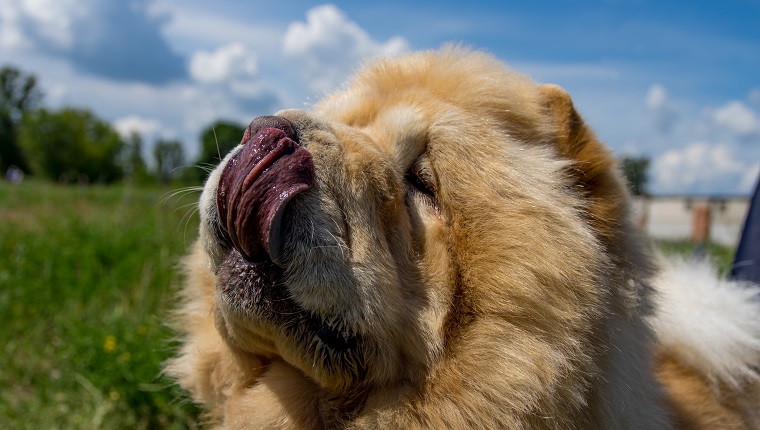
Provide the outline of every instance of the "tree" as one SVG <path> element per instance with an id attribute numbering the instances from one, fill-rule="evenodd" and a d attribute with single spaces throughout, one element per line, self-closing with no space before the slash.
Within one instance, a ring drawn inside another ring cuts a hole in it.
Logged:
<path id="1" fill-rule="evenodd" d="M 647 187 L 649 179 L 648 172 L 650 164 L 650 158 L 643 156 L 639 157 L 625 156 L 621 160 L 621 167 L 629 188 L 634 196 L 642 196 L 647 194 Z"/>
<path id="2" fill-rule="evenodd" d="M 124 144 L 117 132 L 106 122 L 98 118 L 89 111 L 72 108 L 65 108 L 59 111 L 50 111 L 43 108 L 25 115 L 19 135 L 19 143 L 27 156 L 32 173 L 57 181 L 66 183 L 77 182 L 92 182 L 111 183 L 123 177 L 123 169 L 119 159 Z"/>
<path id="3" fill-rule="evenodd" d="M 154 147 L 154 156 L 156 164 L 156 172 L 157 176 L 161 182 L 166 183 L 173 177 L 177 177 L 177 169 L 183 166 L 184 162 L 184 151 L 180 142 L 176 140 L 162 140 L 157 141 Z"/>
<path id="4" fill-rule="evenodd" d="M 134 182 L 147 182 L 149 176 L 145 162 L 142 156 L 142 136 L 136 132 L 132 132 L 129 137 L 125 140 L 120 163 L 123 167 L 125 177 Z"/>
<path id="5" fill-rule="evenodd" d="M 37 87 L 37 81 L 34 75 L 25 74 L 15 68 L 6 66 L 0 69 L 0 172 L 5 172 L 11 164 L 25 171 L 29 171 L 28 166 L 18 142 L 18 130 L 24 114 L 36 108 L 43 95 Z"/>
<path id="6" fill-rule="evenodd" d="M 200 138 L 201 142 L 200 154 L 195 164 L 201 168 L 196 170 L 196 180 L 201 181 L 205 178 L 205 170 L 202 168 L 209 167 L 216 166 L 225 155 L 233 148 L 239 144 L 246 127 L 230 121 L 218 120 L 204 129 L 201 134 Z"/>

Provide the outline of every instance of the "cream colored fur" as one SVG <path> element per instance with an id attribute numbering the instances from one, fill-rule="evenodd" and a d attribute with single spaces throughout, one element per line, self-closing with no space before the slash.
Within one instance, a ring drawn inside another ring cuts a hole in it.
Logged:
<path id="1" fill-rule="evenodd" d="M 718 277 L 708 260 L 682 260 L 661 258 L 663 269 L 656 282 L 658 293 L 657 305 L 659 310 L 650 321 L 657 335 L 660 347 L 672 351 L 687 364 L 697 369 L 716 385 L 726 384 L 732 387 L 739 387 L 748 382 L 757 382 L 760 376 L 756 370 L 760 361 L 760 286 L 746 281 L 729 281 Z"/>
<path id="2" fill-rule="evenodd" d="M 755 386 L 736 383 L 755 379 L 757 319 L 741 317 L 731 325 L 714 323 L 707 338 L 681 335 L 691 324 L 689 314 L 655 314 L 680 306 L 680 299 L 664 290 L 660 300 L 650 285 L 655 269 L 645 241 L 630 220 L 627 193 L 613 158 L 574 109 L 570 96 L 558 86 L 538 85 L 484 54 L 450 47 L 372 63 L 344 88 L 317 104 L 312 112 L 291 110 L 278 113 L 298 130 L 300 143 L 312 154 L 316 184 L 290 202 L 283 223 L 283 270 L 270 285 L 257 284 L 260 274 L 224 245 L 215 200 L 219 176 L 229 157 L 211 174 L 201 199 L 200 239 L 185 262 L 184 304 L 178 309 L 178 325 L 186 340 L 167 370 L 208 412 L 208 425 L 222 428 L 485 429 L 630 429 L 718 428 L 686 426 L 688 412 L 675 396 L 684 366 L 728 383 L 729 393 L 716 408 L 731 408 Z M 694 345 L 720 337 L 720 327 L 741 327 L 747 338 L 731 334 L 720 340 L 732 350 L 720 353 Z M 430 192 L 421 192 L 409 175 L 425 178 Z M 668 372 L 659 372 L 660 355 L 670 357 Z M 320 337 L 326 332 L 346 343 L 331 344 Z M 744 292 L 737 306 L 750 310 Z M 654 321 L 661 343 L 646 321 Z M 712 402 L 712 390 L 701 396 Z"/>

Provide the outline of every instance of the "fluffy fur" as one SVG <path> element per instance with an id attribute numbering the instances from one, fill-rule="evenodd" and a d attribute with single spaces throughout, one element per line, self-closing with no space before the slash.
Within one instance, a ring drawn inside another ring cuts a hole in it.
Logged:
<path id="1" fill-rule="evenodd" d="M 557 86 L 536 84 L 485 54 L 452 48 L 380 61 L 367 66 L 343 89 L 317 104 L 311 113 L 293 110 L 277 113 L 297 128 L 299 142 L 314 157 L 315 185 L 289 202 L 283 220 L 283 268 L 266 272 L 241 258 L 225 238 L 216 203 L 220 171 L 239 150 L 234 150 L 209 177 L 200 201 L 201 221 L 199 239 L 184 264 L 186 279 L 177 327 L 186 334 L 184 344 L 167 369 L 207 409 L 209 425 L 225 428 L 586 429 L 757 428 L 756 415 L 760 326 L 754 288 L 733 289 L 714 284 L 682 294 L 691 283 L 662 274 L 662 295 L 651 285 L 655 270 L 645 242 L 628 217 L 628 196 L 611 154 L 586 126 L 566 92 Z"/>
<path id="2" fill-rule="evenodd" d="M 659 312 L 650 320 L 657 334 L 659 346 L 678 356 L 683 362 L 696 369 L 713 383 L 723 383 L 739 388 L 745 381 L 757 378 L 756 368 L 760 360 L 760 313 L 758 309 L 758 289 L 756 285 L 741 281 L 731 282 L 717 278 L 708 261 L 693 261 L 663 260 L 664 269 L 657 282 L 659 293 Z"/>
<path id="3" fill-rule="evenodd" d="M 660 259 L 663 269 L 656 281 L 658 292 L 658 312 L 649 319 L 656 334 L 658 358 L 657 375 L 668 392 L 675 417 L 683 428 L 750 429 L 760 428 L 760 389 L 757 365 L 760 361 L 760 289 L 758 285 L 742 281 L 728 281 L 717 277 L 707 260 L 692 261 Z"/>

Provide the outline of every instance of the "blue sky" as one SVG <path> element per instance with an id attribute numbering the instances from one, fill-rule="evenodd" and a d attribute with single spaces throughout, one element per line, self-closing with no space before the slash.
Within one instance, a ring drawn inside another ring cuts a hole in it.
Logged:
<path id="1" fill-rule="evenodd" d="M 502 2 L 398 1 L 369 2 L 142 0 L 0 0 L 0 61 L 39 76 L 48 106 L 74 105 L 91 109 L 125 133 L 135 129 L 146 137 L 148 147 L 158 137 L 182 139 L 191 158 L 197 152 L 199 131 L 218 118 L 230 119 L 245 124 L 254 117 L 288 107 L 308 108 L 320 95 L 339 86 L 362 60 L 378 55 L 438 47 L 450 41 L 488 51 L 537 81 L 560 84 L 570 92 L 582 114 L 615 153 L 651 156 L 651 190 L 656 193 L 748 194 L 760 171 L 760 0 L 727 0 L 716 2 L 627 0 Z"/>

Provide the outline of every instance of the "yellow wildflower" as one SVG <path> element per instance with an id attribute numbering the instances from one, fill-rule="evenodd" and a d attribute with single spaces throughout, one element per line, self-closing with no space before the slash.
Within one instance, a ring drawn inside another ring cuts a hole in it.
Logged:
<path id="1" fill-rule="evenodd" d="M 110 335 L 106 336 L 105 341 L 103 347 L 104 351 L 109 353 L 115 350 L 116 346 L 116 339 L 113 335 Z"/>

